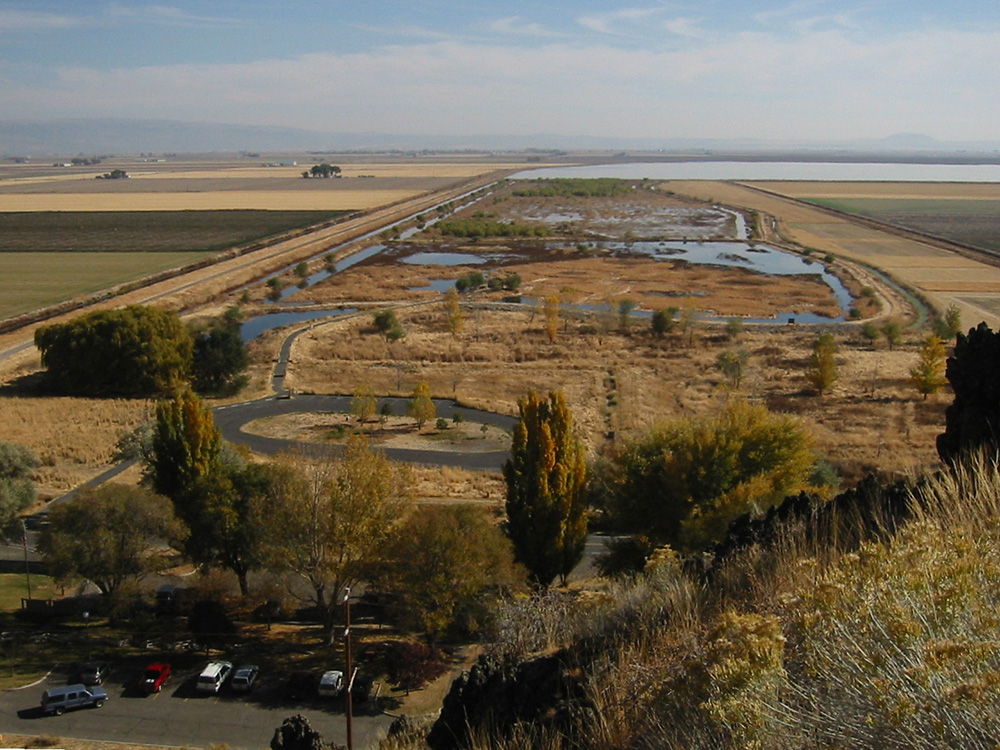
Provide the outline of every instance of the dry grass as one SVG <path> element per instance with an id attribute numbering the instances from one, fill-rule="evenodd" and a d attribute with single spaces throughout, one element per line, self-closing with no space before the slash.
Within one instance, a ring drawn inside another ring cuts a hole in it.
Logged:
<path id="1" fill-rule="evenodd" d="M 359 383 L 368 383 L 377 394 L 408 395 L 419 380 L 429 381 L 434 396 L 453 398 L 468 406 L 516 415 L 518 398 L 530 390 L 562 389 L 573 408 L 576 424 L 592 453 L 602 449 L 609 432 L 620 438 L 639 433 L 656 422 L 710 412 L 719 407 L 729 389 L 714 363 L 720 351 L 740 347 L 751 353 L 742 389 L 749 398 L 801 418 L 815 436 L 817 446 L 850 480 L 875 467 L 899 473 L 935 463 L 934 438 L 942 428 L 946 395 L 922 401 L 908 381 L 908 370 L 915 363 L 919 334 L 898 350 L 873 349 L 839 335 L 839 380 L 831 392 L 819 398 L 808 391 L 803 369 L 816 333 L 806 329 L 751 330 L 737 342 L 726 342 L 719 327 L 700 326 L 691 347 L 675 336 L 659 341 L 637 326 L 633 335 L 599 334 L 589 319 L 567 320 L 555 343 L 548 343 L 539 315 L 532 320 L 530 311 L 508 312 L 492 310 L 466 311 L 466 331 L 456 338 L 446 332 L 443 314 L 435 305 L 399 312 L 408 333 L 404 341 L 389 343 L 370 329 L 370 318 L 364 316 L 318 326 L 297 340 L 287 384 L 298 392 L 352 393 Z"/>
<path id="2" fill-rule="evenodd" d="M 149 750 L 163 746 L 145 745 L 130 743 L 104 742 L 90 740 L 84 740 L 46 735 L 31 735 L 5 734 L 0 736 L 0 743 L 6 748 L 61 748 L 65 750 Z"/>
<path id="3" fill-rule="evenodd" d="M 116 442 L 122 432 L 129 430 L 151 418 L 152 402 L 141 400 L 19 397 L 6 395 L 0 397 L 0 422 L 3 426 L 3 440 L 28 446 L 44 464 L 36 472 L 39 495 L 44 499 L 62 495 L 111 465 Z"/>

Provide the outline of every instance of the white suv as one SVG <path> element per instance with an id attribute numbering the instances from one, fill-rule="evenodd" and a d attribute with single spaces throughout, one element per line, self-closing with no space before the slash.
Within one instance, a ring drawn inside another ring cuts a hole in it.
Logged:
<path id="1" fill-rule="evenodd" d="M 231 672 L 233 667 L 232 663 L 223 661 L 209 663 L 202 671 L 198 678 L 196 687 L 198 691 L 203 692 L 218 693 Z"/>

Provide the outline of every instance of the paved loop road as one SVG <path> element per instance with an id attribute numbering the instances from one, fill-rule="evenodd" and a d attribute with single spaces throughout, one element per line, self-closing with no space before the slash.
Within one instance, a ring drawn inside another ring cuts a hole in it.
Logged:
<path id="1" fill-rule="evenodd" d="M 305 448 L 316 445 L 254 435 L 242 431 L 243 426 L 254 420 L 286 414 L 305 412 L 349 412 L 352 397 L 329 395 L 297 395 L 290 398 L 269 397 L 244 403 L 220 407 L 215 410 L 215 421 L 225 439 L 230 442 L 245 445 L 254 451 L 270 455 L 296 446 Z M 395 460 L 435 466 L 451 466 L 474 470 L 498 471 L 509 455 L 509 451 L 475 452 L 463 449 L 443 450 L 384 448 L 385 455 Z M 467 421 L 489 424 L 510 431 L 518 420 L 513 417 L 462 407 L 450 400 L 434 399 L 438 417 L 450 419 L 459 411 Z M 379 400 L 378 408 L 388 401 L 394 414 L 405 414 L 407 398 L 384 398 Z"/>

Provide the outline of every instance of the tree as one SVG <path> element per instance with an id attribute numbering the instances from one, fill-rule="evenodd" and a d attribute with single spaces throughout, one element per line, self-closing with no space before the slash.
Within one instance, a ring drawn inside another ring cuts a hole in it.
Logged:
<path id="1" fill-rule="evenodd" d="M 221 445 L 221 434 L 214 424 L 212 413 L 192 391 L 184 390 L 176 394 L 172 399 L 161 401 L 156 408 L 156 424 L 153 436 L 151 462 L 148 471 L 154 491 L 170 498 L 174 503 L 183 505 L 185 493 L 192 489 L 199 479 L 211 473 L 219 467 L 219 456 Z"/>
<path id="2" fill-rule="evenodd" d="M 355 390 L 350 405 L 350 414 L 356 418 L 358 422 L 363 423 L 373 418 L 376 413 L 377 403 L 377 399 L 371 387 L 367 384 L 361 384 Z"/>
<path id="3" fill-rule="evenodd" d="M 655 311 L 652 316 L 651 327 L 653 334 L 659 337 L 671 332 L 677 324 L 675 317 L 678 308 L 672 307 Z"/>
<path id="4" fill-rule="evenodd" d="M 953 356 L 947 360 L 946 375 L 954 393 L 954 401 L 946 410 L 946 431 L 937 437 L 937 451 L 944 462 L 952 463 L 967 452 L 983 449 L 996 456 L 1000 439 L 1000 380 L 995 376 L 1000 370 L 1000 333 L 994 333 L 984 322 L 966 334 L 958 334 Z"/>
<path id="5" fill-rule="evenodd" d="M 13 443 L 0 441 L 0 537 L 9 538 L 14 530 L 14 526 L 20 526 L 15 521 L 18 513 L 35 501 L 37 495 L 32 471 L 41 465 L 39 459 L 26 447 Z"/>
<path id="6" fill-rule="evenodd" d="M 53 577 L 65 581 L 82 578 L 91 581 L 108 601 L 113 603 L 118 592 L 127 582 L 140 580 L 149 574 L 164 570 L 176 564 L 167 550 L 160 545 L 165 541 L 176 544 L 183 536 L 183 527 L 174 515 L 168 502 L 143 488 L 117 484 L 106 484 L 97 488 L 84 490 L 78 496 L 52 509 L 48 515 L 49 523 L 40 534 L 38 546 Z"/>
<path id="7" fill-rule="evenodd" d="M 720 353 L 716 359 L 716 365 L 726 378 L 732 388 L 739 388 L 741 384 L 742 379 L 749 357 L 749 353 L 744 349 L 728 350 Z"/>
<path id="8" fill-rule="evenodd" d="M 313 165 L 308 172 L 303 172 L 303 177 L 327 178 L 340 177 L 342 172 L 341 167 L 323 163 L 318 165 Z"/>
<path id="9" fill-rule="evenodd" d="M 633 300 L 626 298 L 619 301 L 618 306 L 619 327 L 621 331 L 626 332 L 630 328 L 631 320 L 631 315 L 637 306 L 637 303 Z"/>
<path id="10" fill-rule="evenodd" d="M 430 387 L 427 381 L 420 381 L 415 387 L 410 399 L 407 403 L 406 411 L 408 416 L 416 420 L 418 429 L 422 429 L 423 424 L 436 418 L 436 407 L 431 397 Z"/>
<path id="11" fill-rule="evenodd" d="M 268 566 L 277 571 L 288 571 L 305 581 L 311 590 L 310 597 L 331 640 L 343 590 L 369 574 L 374 563 L 382 557 L 386 541 L 394 524 L 406 507 L 409 491 L 409 476 L 404 466 L 390 461 L 383 452 L 373 449 L 365 436 L 356 435 L 349 438 L 341 455 L 327 453 L 311 458 L 301 454 L 286 454 L 275 459 L 282 468 L 280 480 L 272 483 L 261 511 L 262 522 L 270 531 L 266 543 Z"/>
<path id="12" fill-rule="evenodd" d="M 231 636 L 237 632 L 237 627 L 229 615 L 223 602 L 216 598 L 200 599 L 194 603 L 188 616 L 188 627 L 196 642 L 205 647 L 207 653 L 213 647 L 219 647 L 231 640 Z"/>
<path id="13" fill-rule="evenodd" d="M 595 474 L 603 479 L 602 488 L 596 488 L 617 529 L 648 536 L 659 544 L 668 544 L 683 550 L 698 550 L 721 539 L 732 520 L 748 512 L 760 514 L 790 495 L 810 487 L 810 477 L 817 460 L 809 437 L 801 423 L 789 416 L 772 414 L 765 408 L 732 398 L 719 416 L 672 421 L 621 447 L 598 465 Z"/>
<path id="14" fill-rule="evenodd" d="M 447 329 L 454 336 L 461 332 L 463 325 L 463 318 L 459 300 L 459 296 L 456 288 L 450 288 L 444 294 L 443 298 Z"/>
<path id="15" fill-rule="evenodd" d="M 488 605 L 504 591 L 517 587 L 523 580 L 516 567 L 510 541 L 482 509 L 466 505 L 428 506 L 417 509 L 395 529 L 387 546 L 387 554 L 377 578 L 379 589 L 390 595 L 392 600 L 391 612 L 404 628 L 425 633 L 431 643 L 454 628 L 469 633 L 478 631 Z"/>
<path id="16" fill-rule="evenodd" d="M 133 305 L 122 309 L 97 311 L 64 323 L 40 327 L 35 334 L 35 343 L 41 353 L 47 384 L 56 391 L 69 394 L 138 396 L 168 392 L 182 385 L 187 379 L 191 367 L 193 346 L 190 334 L 176 312 L 156 307 Z"/>
<path id="17" fill-rule="evenodd" d="M 312 729 L 307 718 L 300 714 L 284 719 L 282 725 L 276 729 L 270 743 L 271 750 L 324 750 L 326 746 L 323 741 L 321 733 Z"/>
<path id="18" fill-rule="evenodd" d="M 205 330 L 193 333 L 193 354 L 191 370 L 192 386 L 201 393 L 231 394 L 240 390 L 246 382 L 246 377 L 242 375 L 250 361 L 246 346 L 242 338 L 238 321 L 216 323 Z"/>
<path id="19" fill-rule="evenodd" d="M 729 340 L 737 339 L 744 333 L 745 327 L 742 319 L 737 317 L 731 317 L 726 322 L 724 328 L 726 336 Z"/>
<path id="20" fill-rule="evenodd" d="M 902 326 L 896 321 L 889 320 L 881 327 L 881 331 L 886 340 L 891 352 L 894 348 L 902 343 Z"/>
<path id="21" fill-rule="evenodd" d="M 911 381 L 926 401 L 928 395 L 935 393 L 943 387 L 947 381 L 945 377 L 946 349 L 942 340 L 935 335 L 931 335 L 925 341 L 918 353 L 918 363 L 910 371 Z"/>
<path id="22" fill-rule="evenodd" d="M 863 323 L 860 329 L 861 336 L 868 344 L 873 345 L 880 338 L 881 333 L 878 327 L 870 321 Z"/>
<path id="23" fill-rule="evenodd" d="M 548 586 L 558 574 L 563 582 L 582 556 L 587 528 L 584 488 L 586 480 L 586 467 L 583 447 L 573 433 L 571 414 L 561 391 L 554 391 L 544 400 L 533 391 L 519 401 L 520 422 L 515 426 L 510 459 L 503 464 L 506 493 L 507 531 L 513 543 L 517 559 L 524 564 L 537 586 Z"/>
<path id="24" fill-rule="evenodd" d="M 420 688 L 448 671 L 442 653 L 432 646 L 406 641 L 391 641 L 386 647 L 384 656 L 387 676 L 390 682 L 400 688 L 405 690 L 407 695 L 412 691 Z"/>
<path id="25" fill-rule="evenodd" d="M 935 320 L 934 327 L 934 331 L 937 336 L 944 341 L 952 341 L 960 333 L 962 328 L 961 317 L 961 312 L 957 305 L 953 303 L 947 309 L 943 317 Z"/>
<path id="26" fill-rule="evenodd" d="M 832 388 L 838 377 L 838 370 L 835 356 L 838 350 L 835 338 L 829 333 L 821 333 L 814 342 L 813 350 L 808 359 L 805 375 L 807 380 L 820 395 Z"/>
<path id="27" fill-rule="evenodd" d="M 559 305 L 560 301 L 558 295 L 552 295 L 544 299 L 544 311 L 545 329 L 550 343 L 555 343 L 558 334 L 559 320 Z"/>
<path id="28" fill-rule="evenodd" d="M 189 530 L 184 550 L 195 563 L 222 567 L 235 573 L 242 596 L 249 596 L 248 573 L 263 566 L 267 538 L 271 531 L 262 521 L 263 507 L 271 493 L 272 485 L 282 483 L 281 467 L 271 464 L 259 464 L 246 461 L 225 445 L 222 454 L 229 457 L 207 474 L 198 478 L 194 483 L 173 505 Z"/>
<path id="29" fill-rule="evenodd" d="M 384 335 L 388 341 L 395 341 L 405 337 L 405 331 L 398 319 L 395 310 L 390 308 L 385 310 L 380 311 L 374 314 L 373 321 L 376 329 Z"/>

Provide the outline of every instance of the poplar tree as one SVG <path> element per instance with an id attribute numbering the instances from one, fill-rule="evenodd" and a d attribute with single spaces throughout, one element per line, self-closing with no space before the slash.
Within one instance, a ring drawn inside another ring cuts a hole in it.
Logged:
<path id="1" fill-rule="evenodd" d="M 434 419 L 436 415 L 436 408 L 430 394 L 430 385 L 425 381 L 420 381 L 415 387 L 410 399 L 407 404 L 407 415 L 417 421 L 418 429 L 422 429 L 424 423 Z"/>
<path id="2" fill-rule="evenodd" d="M 156 408 L 156 421 L 152 444 L 152 453 L 149 470 L 154 491 L 170 498 L 176 503 L 202 478 L 210 474 L 219 467 L 219 456 L 221 448 L 221 434 L 214 424 L 212 413 L 198 396 L 188 389 L 177 393 L 170 399 L 161 401 Z"/>
<path id="3" fill-rule="evenodd" d="M 462 330 L 463 326 L 463 317 L 460 305 L 459 296 L 456 289 L 452 287 L 445 292 L 443 299 L 447 325 L 447 329 L 453 336 L 457 336 Z"/>
<path id="4" fill-rule="evenodd" d="M 520 422 L 515 426 L 510 459 L 502 466 L 507 489 L 506 509 L 509 534 L 519 561 L 524 564 L 536 584 L 545 588 L 558 575 L 564 585 L 569 573 L 582 557 L 587 529 L 584 494 L 586 467 L 583 447 L 573 433 L 571 414 L 561 391 L 553 391 L 546 400 L 534 392 L 519 400 Z"/>
<path id="5" fill-rule="evenodd" d="M 945 385 L 946 348 L 942 340 L 937 335 L 931 335 L 925 341 L 918 353 L 918 363 L 909 370 L 911 381 L 926 401 L 928 395 L 935 393 Z"/>
<path id="6" fill-rule="evenodd" d="M 823 333 L 818 336 L 813 345 L 813 351 L 808 360 L 806 375 L 807 380 L 816 390 L 820 396 L 832 387 L 838 377 L 837 366 L 835 356 L 838 350 L 835 338 L 829 333 Z"/>

